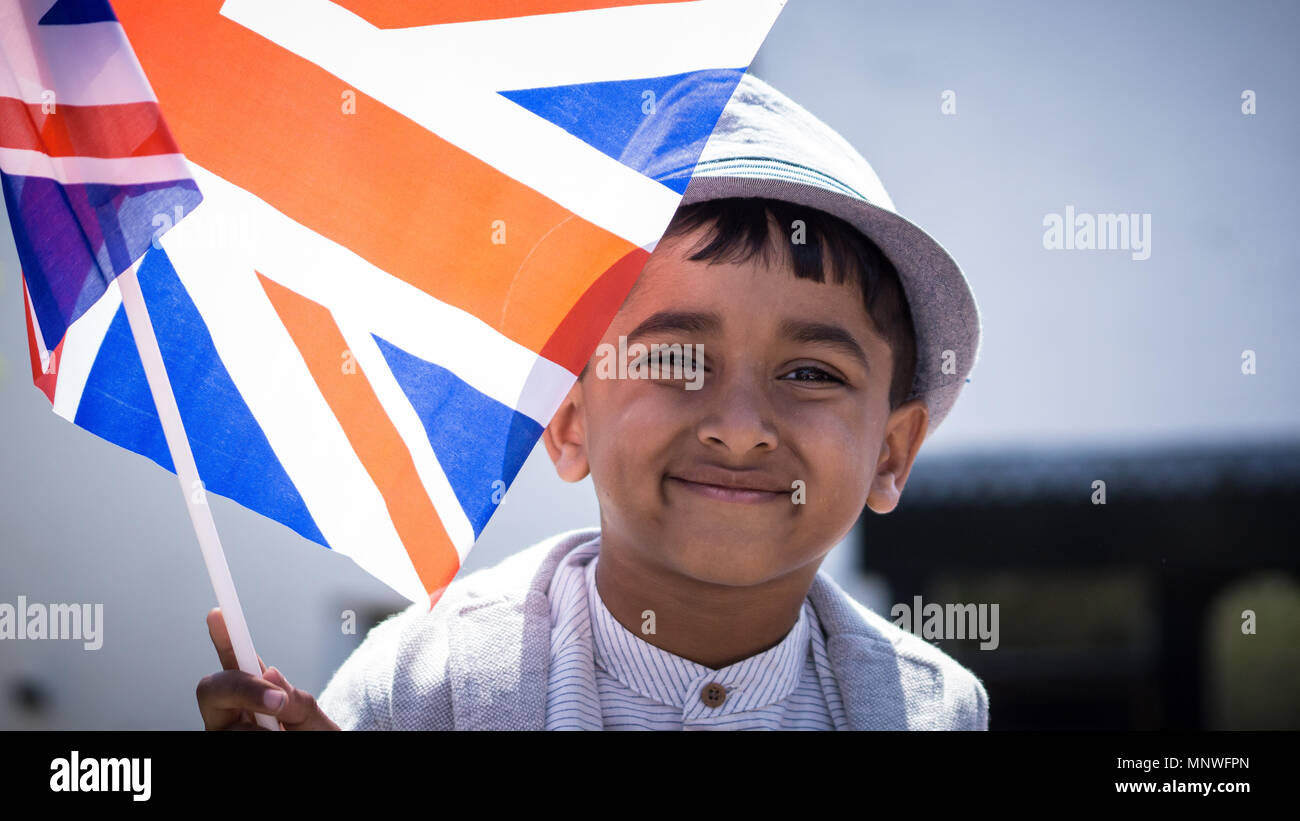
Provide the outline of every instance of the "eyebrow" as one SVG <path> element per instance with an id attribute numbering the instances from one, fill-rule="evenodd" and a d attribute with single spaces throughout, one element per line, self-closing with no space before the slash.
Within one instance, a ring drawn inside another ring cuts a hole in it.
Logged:
<path id="1" fill-rule="evenodd" d="M 701 335 L 715 335 L 721 330 L 722 320 L 718 314 L 710 312 L 661 311 L 651 315 L 626 336 L 629 344 L 637 337 L 653 333 L 672 332 Z"/>
<path id="2" fill-rule="evenodd" d="M 780 332 L 785 338 L 797 343 L 825 345 L 840 351 L 859 361 L 864 368 L 870 369 L 867 355 L 852 334 L 838 325 L 820 322 L 791 319 L 781 321 Z M 701 335 L 717 335 L 720 331 L 723 322 L 718 314 L 710 312 L 661 311 L 653 314 L 635 327 L 626 337 L 629 344 L 638 337 L 654 333 L 673 332 Z"/>
<path id="3" fill-rule="evenodd" d="M 858 360 L 864 368 L 870 369 L 867 357 L 863 349 L 850 332 L 835 324 L 789 319 L 782 321 L 780 328 L 783 335 L 790 340 L 798 343 L 821 344 L 838 350 Z"/>

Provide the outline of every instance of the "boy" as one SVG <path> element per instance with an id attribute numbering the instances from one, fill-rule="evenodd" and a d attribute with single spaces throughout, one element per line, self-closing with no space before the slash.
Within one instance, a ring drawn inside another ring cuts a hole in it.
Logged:
<path id="1" fill-rule="evenodd" d="M 588 365 L 542 435 L 559 477 L 574 483 L 591 474 L 600 505 L 600 528 L 565 532 L 452 583 L 431 613 L 421 602 L 379 624 L 330 680 L 318 703 L 271 668 L 261 681 L 237 671 L 218 609 L 209 614 L 209 628 L 225 670 L 201 681 L 197 695 L 207 729 L 252 728 L 249 711 L 270 712 L 290 729 L 987 729 L 988 699 L 981 681 L 941 651 L 869 611 L 818 570 L 826 554 L 849 532 L 865 506 L 884 514 L 895 508 L 921 443 L 948 412 L 974 363 L 980 330 L 975 302 L 958 267 L 937 243 L 897 214 L 870 166 L 834 131 L 763 82 L 745 75 L 703 152 L 679 210 L 597 350 L 680 344 L 653 379 L 607 378 L 614 369 Z"/>

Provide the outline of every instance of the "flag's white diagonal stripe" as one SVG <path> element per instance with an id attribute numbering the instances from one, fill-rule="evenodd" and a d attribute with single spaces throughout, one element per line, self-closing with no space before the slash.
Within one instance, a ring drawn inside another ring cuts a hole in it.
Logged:
<path id="1" fill-rule="evenodd" d="M 472 525 L 465 513 L 433 450 L 423 423 L 391 372 L 383 355 L 363 322 L 351 320 L 336 310 L 333 315 L 349 345 L 349 349 L 410 453 L 418 476 L 462 562 L 476 539 Z"/>
<path id="2" fill-rule="evenodd" d="M 389 49 L 386 35 L 333 4 L 302 0 L 269 3 L 228 0 L 221 10 L 225 16 L 327 70 L 343 82 L 371 96 L 519 182 L 529 186 L 580 217 L 642 247 L 658 239 L 677 207 L 681 196 L 489 89 L 466 84 L 466 65 L 440 67 Z"/>
<path id="3" fill-rule="evenodd" d="M 271 4 L 256 0 L 227 0 L 220 13 L 254 30 L 274 28 L 278 32 L 297 31 L 299 38 L 271 38 L 290 49 L 336 32 L 359 48 L 352 56 L 342 55 L 333 62 L 340 67 L 353 67 L 367 60 L 360 55 L 367 50 L 405 66 L 422 78 L 442 78 L 458 85 L 491 91 L 593 82 L 644 79 L 712 68 L 748 67 L 786 0 L 703 0 L 679 4 L 649 4 L 383 30 L 328 0 L 284 0 Z"/>
<path id="4" fill-rule="evenodd" d="M 221 233 L 224 218 L 207 199 L 162 238 L 162 243 L 211 335 L 218 354 L 328 544 L 351 557 L 359 566 L 414 602 L 427 596 L 394 525 L 385 502 L 317 386 L 300 354 L 249 264 L 210 240 Z"/>
<path id="5" fill-rule="evenodd" d="M 341 315 L 367 323 L 368 330 L 408 353 L 448 369 L 472 387 L 508 407 L 519 411 L 545 426 L 574 377 L 568 371 L 499 333 L 477 317 L 439 300 L 372 265 L 358 255 L 289 218 L 250 193 L 199 166 L 189 164 L 207 202 L 220 209 L 222 220 L 209 222 L 210 242 L 246 259 L 263 274 Z"/>
<path id="6" fill-rule="evenodd" d="M 79 317 L 66 331 L 63 342 L 62 355 L 54 362 L 57 375 L 53 411 L 66 419 L 74 422 L 88 378 L 103 341 L 121 303 L 120 287 L 115 277 L 108 285 L 104 294 Z"/>
<path id="7" fill-rule="evenodd" d="M 784 0 L 702 0 L 683 4 L 651 4 L 387 30 L 380 33 L 387 49 L 410 62 L 450 69 L 458 65 L 464 82 L 490 91 L 660 77 L 713 68 L 746 68 L 784 5 Z"/>

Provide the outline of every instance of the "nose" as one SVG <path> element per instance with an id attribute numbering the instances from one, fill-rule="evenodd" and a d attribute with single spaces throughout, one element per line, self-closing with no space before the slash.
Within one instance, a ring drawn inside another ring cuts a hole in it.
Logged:
<path id="1" fill-rule="evenodd" d="M 733 456 L 739 458 L 746 457 L 755 449 L 770 451 L 775 449 L 779 442 L 772 404 L 765 379 L 756 369 L 729 368 L 706 381 L 700 398 L 705 404 L 703 415 L 697 427 L 697 435 L 702 442 L 712 448 L 724 448 Z"/>

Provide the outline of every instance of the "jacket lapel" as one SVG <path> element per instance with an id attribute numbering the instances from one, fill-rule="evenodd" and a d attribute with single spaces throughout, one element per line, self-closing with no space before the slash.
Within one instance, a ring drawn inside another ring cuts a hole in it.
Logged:
<path id="1" fill-rule="evenodd" d="M 599 531 L 579 530 L 560 534 L 508 559 L 500 568 L 492 593 L 460 603 L 449 621 L 448 673 L 454 730 L 544 730 L 550 659 L 550 604 L 546 594 L 558 563 L 571 549 L 599 535 Z"/>
<path id="2" fill-rule="evenodd" d="M 923 672 L 912 671 L 912 665 L 900 665 L 892 643 L 859 611 L 862 606 L 853 601 L 829 576 L 818 572 L 810 591 L 812 601 L 827 637 L 827 655 L 837 683 L 851 730 L 909 730 L 908 703 L 904 696 L 904 669 L 923 676 Z M 926 698 L 932 697 L 938 682 L 932 678 L 928 681 L 907 682 L 908 692 L 923 693 Z"/>
<path id="3" fill-rule="evenodd" d="M 528 693 L 522 692 L 525 627 L 524 609 L 517 601 L 507 598 L 484 602 L 480 601 L 464 605 L 449 623 L 449 674 L 454 730 L 517 730 L 527 728 L 532 706 Z"/>

